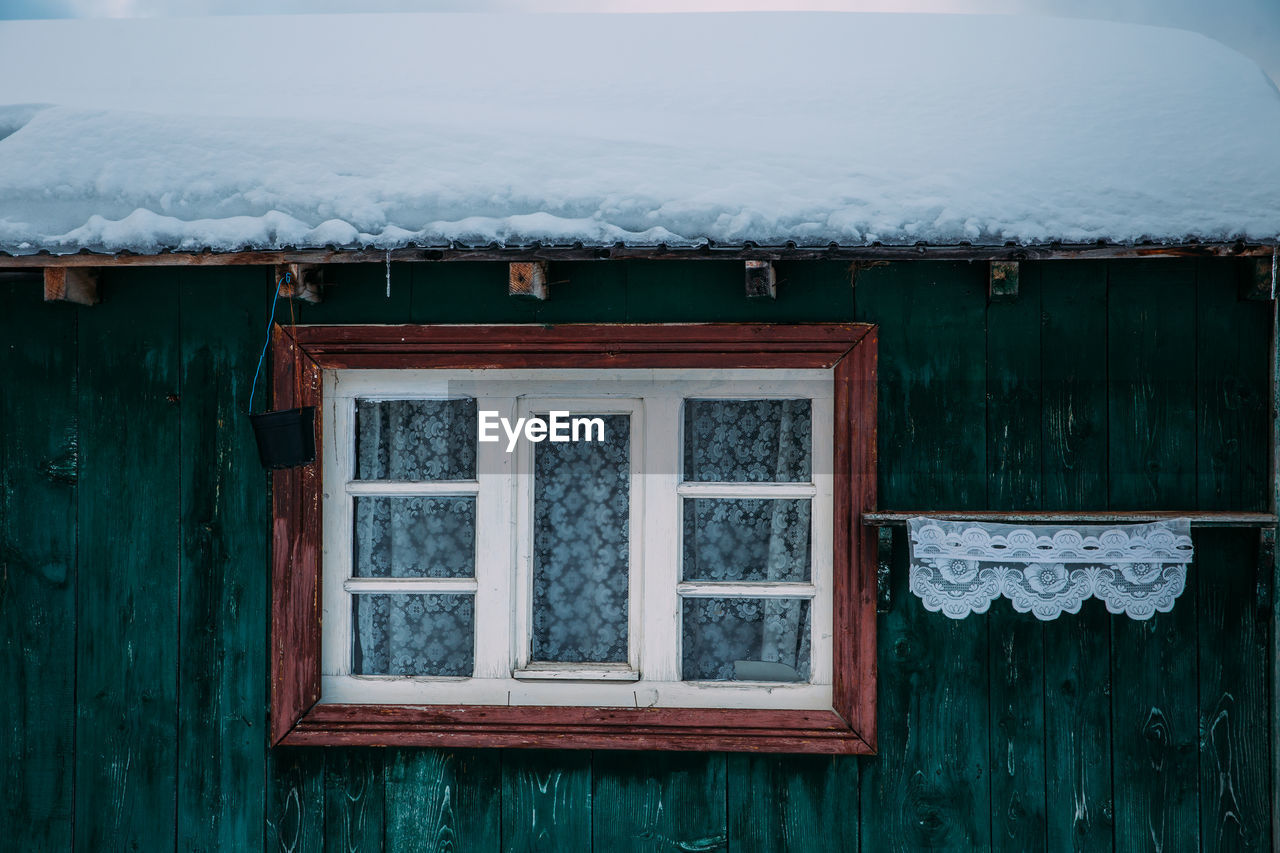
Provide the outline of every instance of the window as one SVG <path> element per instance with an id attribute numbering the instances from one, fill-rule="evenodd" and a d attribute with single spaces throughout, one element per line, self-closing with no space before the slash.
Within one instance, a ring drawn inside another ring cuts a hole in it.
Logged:
<path id="1" fill-rule="evenodd" d="M 276 742 L 741 749 L 865 753 L 874 747 L 874 573 L 858 515 L 874 506 L 874 332 L 869 326 L 692 326 L 428 327 L 307 327 L 275 333 L 276 405 L 316 404 L 320 464 L 275 474 L 273 733 Z"/>

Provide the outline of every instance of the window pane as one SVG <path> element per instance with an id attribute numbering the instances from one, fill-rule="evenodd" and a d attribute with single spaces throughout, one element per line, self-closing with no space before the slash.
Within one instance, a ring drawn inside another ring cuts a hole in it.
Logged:
<path id="1" fill-rule="evenodd" d="M 474 650 L 474 597 L 469 594 L 359 594 L 353 596 L 353 623 L 355 627 L 353 670 L 354 674 L 409 676 L 471 676 L 473 672 Z"/>
<path id="2" fill-rule="evenodd" d="M 470 480 L 476 477 L 476 457 L 477 413 L 475 399 L 429 400 L 357 401 L 356 452 L 356 479 L 419 480 Z"/>
<path id="3" fill-rule="evenodd" d="M 811 478 L 811 404 L 809 400 L 690 400 L 684 403 L 684 479 L 691 482 L 808 482 Z"/>
<path id="4" fill-rule="evenodd" d="M 533 620 L 531 660 L 545 662 L 623 662 L 627 661 L 628 565 L 630 494 L 630 423 L 628 415 L 604 415 L 605 440 L 536 444 L 534 467 Z"/>
<path id="5" fill-rule="evenodd" d="M 772 581 L 807 582 L 810 578 L 811 505 L 809 499 L 720 499 L 686 498 L 683 503 L 683 579 L 688 580 L 721 581 Z"/>
<path id="6" fill-rule="evenodd" d="M 808 681 L 810 676 L 810 601 L 802 599 L 685 598 L 683 602 L 683 678 L 687 680 L 729 680 Z"/>
<path id="7" fill-rule="evenodd" d="M 476 506 L 475 497 L 355 497 L 355 558 L 352 575 L 358 577 L 474 577 Z"/>

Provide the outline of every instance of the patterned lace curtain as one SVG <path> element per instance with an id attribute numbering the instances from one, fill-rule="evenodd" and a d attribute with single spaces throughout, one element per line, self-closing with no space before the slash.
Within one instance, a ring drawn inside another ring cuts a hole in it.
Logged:
<path id="1" fill-rule="evenodd" d="M 684 502 L 683 580 L 703 582 L 810 582 L 811 504 L 809 499 L 686 498 Z M 810 671 L 810 617 L 808 600 L 790 598 L 690 597 L 683 602 L 683 663 L 685 679 L 808 681 Z M 691 400 L 686 403 L 684 475 L 687 482 L 755 483 L 766 482 L 808 482 L 811 478 L 811 403 L 807 400 Z"/>
<path id="2" fill-rule="evenodd" d="M 986 611 L 997 596 L 1008 598 L 1017 612 L 1030 612 L 1043 621 L 1054 619 L 1063 613 L 1077 613 L 1086 598 L 1101 598 L 1109 612 L 1144 621 L 1157 612 L 1168 612 L 1185 587 L 1187 567 L 1194 557 L 1188 519 L 1129 525 L 1016 525 L 915 518 L 908 521 L 910 544 L 910 588 L 928 610 L 956 619 Z"/>

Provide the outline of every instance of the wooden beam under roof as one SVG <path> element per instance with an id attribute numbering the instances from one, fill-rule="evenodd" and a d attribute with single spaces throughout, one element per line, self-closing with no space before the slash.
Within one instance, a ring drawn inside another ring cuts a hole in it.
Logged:
<path id="1" fill-rule="evenodd" d="M 289 263 L 316 264 L 459 261 L 507 262 L 617 260 L 748 260 L 771 261 L 787 260 L 886 261 L 924 260 L 985 261 L 1068 260 L 1162 258 L 1271 258 L 1274 247 L 1270 244 L 1236 242 L 1126 245 L 1070 244 L 983 246 L 965 245 L 857 246 L 798 247 L 714 246 L 679 247 L 573 246 L 403 248 L 391 250 L 351 249 L 313 249 L 233 252 L 165 252 L 147 255 L 129 253 L 103 254 L 84 252 L 67 255 L 40 253 L 28 255 L 0 255 L 0 269 L 64 267 L 277 265 Z"/>
<path id="2" fill-rule="evenodd" d="M 85 305 L 93 305 L 99 303 L 99 272 L 97 268 L 85 267 L 44 267 L 44 301 L 49 302 L 62 301 Z"/>

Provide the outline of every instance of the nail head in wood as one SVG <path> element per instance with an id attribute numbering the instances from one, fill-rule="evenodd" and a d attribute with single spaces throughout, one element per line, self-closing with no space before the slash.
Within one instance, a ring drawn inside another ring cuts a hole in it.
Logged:
<path id="1" fill-rule="evenodd" d="M 1017 299 L 1019 291 L 1019 283 L 1020 273 L 1019 262 L 998 262 L 992 261 L 989 266 L 989 302 L 1010 302 Z"/>
<path id="2" fill-rule="evenodd" d="M 98 268 L 74 267 L 45 267 L 44 272 L 44 301 L 62 301 L 85 305 L 94 305 L 100 301 L 98 285 L 99 281 L 99 272 Z"/>
<path id="3" fill-rule="evenodd" d="M 548 292 L 548 264 L 544 261 L 509 263 L 509 296 L 539 300 L 547 300 Z"/>
<path id="4" fill-rule="evenodd" d="M 749 260 L 745 262 L 745 293 L 748 298 L 761 298 L 776 299 L 776 273 L 771 261 Z"/>
<path id="5" fill-rule="evenodd" d="M 280 295 L 286 297 L 315 304 L 321 302 L 323 285 L 323 267 L 318 265 L 294 263 L 277 264 L 275 273 L 277 282 L 285 279 L 280 286 Z"/>

